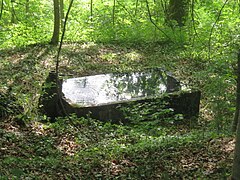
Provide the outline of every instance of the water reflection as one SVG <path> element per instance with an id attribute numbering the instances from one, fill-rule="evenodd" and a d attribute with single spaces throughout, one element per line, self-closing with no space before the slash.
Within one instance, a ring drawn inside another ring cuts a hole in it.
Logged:
<path id="1" fill-rule="evenodd" d="M 163 93 L 168 92 L 176 91 L 180 89 L 179 82 L 172 77 L 168 75 L 164 72 L 158 69 L 152 69 L 142 72 L 125 73 L 105 74 L 68 79 L 63 82 L 62 89 L 64 95 L 67 100 L 71 103 L 76 104 L 82 106 L 92 106 L 122 101 L 135 99 L 152 96 L 158 96 Z"/>

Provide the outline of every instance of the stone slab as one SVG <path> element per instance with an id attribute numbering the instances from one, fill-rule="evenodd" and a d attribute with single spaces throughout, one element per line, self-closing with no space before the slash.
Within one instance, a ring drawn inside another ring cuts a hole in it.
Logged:
<path id="1" fill-rule="evenodd" d="M 63 81 L 62 88 L 64 106 L 67 113 L 74 113 L 81 117 L 81 116 L 85 117 L 90 116 L 90 117 L 104 121 L 110 121 L 116 123 L 122 122 L 127 124 L 128 120 L 124 115 L 124 111 L 120 110 L 124 107 L 130 107 L 137 104 L 150 103 L 154 102 L 156 107 L 162 108 L 162 102 L 166 101 L 167 103 L 166 108 L 172 108 L 176 114 L 183 114 L 184 118 L 189 119 L 198 116 L 199 112 L 200 97 L 201 95 L 200 91 L 187 90 L 182 88 L 179 81 L 167 73 L 159 69 L 151 69 L 143 72 L 123 73 L 99 74 L 101 75 L 88 76 L 76 78 L 71 78 Z"/>

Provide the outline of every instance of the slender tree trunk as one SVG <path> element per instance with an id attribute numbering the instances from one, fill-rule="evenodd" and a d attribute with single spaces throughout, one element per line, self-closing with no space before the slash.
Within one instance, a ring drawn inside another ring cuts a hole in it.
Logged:
<path id="1" fill-rule="evenodd" d="M 238 124 L 240 117 L 239 118 L 240 108 L 240 50 L 239 48 L 238 57 L 238 62 L 237 77 L 237 88 L 236 92 L 237 90 L 236 95 L 236 106 L 235 115 L 232 127 L 232 131 L 235 132 L 236 132 Z"/>
<path id="2" fill-rule="evenodd" d="M 235 180 L 239 180 L 240 178 L 240 128 L 238 124 L 236 139 L 235 147 L 234 158 L 233 166 L 232 171 L 232 178 L 230 179 Z"/>
<path id="3" fill-rule="evenodd" d="M 137 13 L 139 0 L 136 0 L 135 11 L 134 15 L 135 14 L 136 17 Z"/>
<path id="4" fill-rule="evenodd" d="M 26 0 L 25 8 L 26 16 L 29 12 L 29 0 Z"/>
<path id="5" fill-rule="evenodd" d="M 60 56 L 62 48 L 64 36 L 65 36 L 67 22 L 70 11 L 72 7 L 73 3 L 74 0 L 70 0 L 70 3 L 67 11 L 64 20 L 63 32 L 62 32 L 59 46 L 56 60 L 56 66 L 55 70 L 57 78 L 57 82 L 58 82 L 59 76 L 59 70 Z M 58 86 L 58 83 L 57 84 Z"/>
<path id="6" fill-rule="evenodd" d="M 60 0 L 60 12 L 61 26 L 61 31 L 63 31 L 64 23 L 64 0 Z"/>
<path id="7" fill-rule="evenodd" d="M 235 180 L 239 180 L 240 178 L 240 123 L 238 123 L 236 138 L 235 148 L 234 155 L 234 159 L 232 171 L 232 178 L 230 179 Z"/>
<path id="8" fill-rule="evenodd" d="M 167 4 L 165 0 L 161 0 L 160 3 L 163 10 L 164 14 L 167 14 Z"/>
<path id="9" fill-rule="evenodd" d="M 166 16 L 167 23 L 171 25 L 171 21 L 176 21 L 178 26 L 184 26 L 184 24 L 186 20 L 188 13 L 189 0 L 170 0 L 168 7 L 167 18 Z"/>
<path id="10" fill-rule="evenodd" d="M 91 0 L 90 3 L 90 21 L 93 22 L 93 0 Z"/>
<path id="11" fill-rule="evenodd" d="M 1 2 L 1 4 L 0 17 L 0 21 L 2 19 L 2 15 L 4 6 L 3 0 Z"/>
<path id="12" fill-rule="evenodd" d="M 240 101 L 239 102 L 240 98 L 240 50 L 239 48 L 238 57 L 238 69 L 237 76 L 238 74 L 237 81 L 237 97 L 235 117 L 234 120 L 233 127 L 234 133 L 237 129 L 236 135 L 236 139 L 234 155 L 234 159 L 232 171 L 232 180 L 239 180 L 240 178 L 240 125 L 239 121 L 240 121 L 239 115 Z"/>
<path id="13" fill-rule="evenodd" d="M 116 4 L 116 0 L 113 0 L 113 4 L 114 2 L 113 6 L 112 15 L 112 20 L 114 26 L 115 24 L 115 10 Z"/>
<path id="14" fill-rule="evenodd" d="M 16 22 L 15 17 L 14 3 L 16 1 L 12 0 L 14 1 L 11 1 L 11 23 L 15 23 Z"/>
<path id="15" fill-rule="evenodd" d="M 59 0 L 53 0 L 54 4 L 54 29 L 52 38 L 50 44 L 57 45 L 59 41 L 60 25 L 60 11 L 59 13 L 60 9 Z"/>

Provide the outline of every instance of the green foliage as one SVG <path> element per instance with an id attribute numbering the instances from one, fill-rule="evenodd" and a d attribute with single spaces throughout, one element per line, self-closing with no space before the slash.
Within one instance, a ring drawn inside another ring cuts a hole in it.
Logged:
<path id="1" fill-rule="evenodd" d="M 169 108 L 167 108 L 167 103 L 161 100 L 157 100 L 157 98 L 154 102 L 152 101 L 148 101 L 140 103 L 131 103 L 127 106 L 125 106 L 119 107 L 124 114 L 124 115 L 129 122 L 133 124 L 137 124 L 141 123 L 145 121 L 149 121 L 153 122 L 156 121 L 159 123 L 163 123 L 164 125 L 164 122 L 171 121 L 174 119 L 173 113 L 173 109 Z"/>
<path id="2" fill-rule="evenodd" d="M 168 128 L 160 127 L 162 132 L 155 136 L 148 134 L 143 124 L 134 127 L 104 123 L 88 118 L 78 118 L 74 115 L 70 116 L 75 123 L 74 127 L 68 118 L 59 118 L 57 122 L 49 124 L 43 124 L 39 123 L 33 124 L 29 130 L 12 132 L 8 132 L 4 129 L 0 131 L 1 139 L 0 138 L 1 150 L 5 155 L 0 157 L 0 174 L 1 178 L 7 177 L 16 178 L 33 178 L 38 179 L 59 177 L 63 179 L 71 178 L 92 179 L 100 178 L 107 179 L 128 178 L 137 179 L 141 178 L 154 179 L 157 177 L 167 177 L 171 178 L 184 177 L 188 178 L 201 177 L 201 178 L 224 177 L 229 173 L 230 168 L 222 171 L 222 167 L 226 168 L 227 162 L 223 163 L 223 160 L 229 159 L 224 152 L 220 151 L 218 141 L 222 138 L 227 140 L 225 136 L 220 136 L 213 132 L 200 130 L 198 126 L 190 131 L 187 126 L 183 126 Z M 213 173 L 206 163 L 216 162 L 217 173 Z M 201 166 L 195 169 L 195 165 Z M 13 143 L 15 146 L 8 146 Z M 199 162 L 198 158 L 202 159 Z M 212 141 L 213 138 L 216 142 Z"/>
<path id="3" fill-rule="evenodd" d="M 16 98 L 10 93 L 12 92 L 7 92 L 9 93 L 1 93 L 0 96 L 0 118 L 2 118 L 12 115 L 18 115 L 22 113 L 23 113 L 23 109 L 17 102 Z"/>
<path id="4" fill-rule="evenodd" d="M 91 15 L 90 2 L 81 0 L 75 1 L 68 21 L 66 39 L 69 41 L 100 41 L 102 42 L 117 41 L 131 42 L 172 40 L 175 44 L 182 46 L 189 43 L 194 44 L 194 49 L 202 50 L 203 45 L 207 45 L 211 34 L 211 40 L 210 44 L 212 49 L 218 48 L 219 45 L 226 47 L 233 46 L 238 43 L 239 9 L 235 1 L 228 2 L 224 8 L 218 19 L 218 14 L 224 4 L 221 0 L 208 2 L 195 1 L 194 6 L 189 9 L 194 13 L 189 15 L 186 26 L 182 27 L 173 26 L 167 27 L 166 20 L 167 3 L 165 4 L 161 1 L 148 1 L 151 18 L 154 24 L 150 22 L 150 19 L 145 1 L 135 1 L 129 0 L 125 1 L 121 0 L 116 2 L 115 7 L 112 1 L 101 1 L 97 0 L 93 2 L 92 11 Z M 2 17 L 0 21 L 1 34 L 0 47 L 19 46 L 38 43 L 45 43 L 50 40 L 53 29 L 53 14 L 52 12 L 53 6 L 52 2 L 46 1 L 33 1 L 29 2 L 29 11 L 26 13 L 26 3 L 19 0 L 12 2 L 8 0 L 4 0 L 4 4 Z M 64 9 L 67 10 L 67 2 Z M 191 8 L 194 7 L 194 12 Z M 165 36 L 166 34 L 170 39 Z"/>
<path id="5" fill-rule="evenodd" d="M 26 1 L 18 0 L 13 1 L 4 0 L 3 14 L 0 20 L 0 73 L 1 77 L 0 92 L 0 114 L 5 116 L 4 121 L 0 121 L 0 179 L 53 179 L 57 177 L 61 179 L 196 179 L 219 179 L 228 177 L 231 170 L 231 145 L 232 139 L 224 135 L 229 129 L 233 116 L 235 101 L 235 75 L 234 70 L 236 63 L 235 49 L 239 48 L 239 7 L 236 1 L 229 1 L 220 12 L 224 1 L 195 1 L 193 14 L 189 16 L 184 27 L 172 26 L 167 26 L 165 19 L 166 6 L 161 5 L 161 1 L 149 1 L 149 9 L 155 26 L 150 20 L 145 1 L 119 0 L 116 4 L 113 15 L 113 1 L 93 1 L 93 13 L 91 17 L 89 1 L 75 1 L 69 18 L 65 40 L 72 43 L 64 43 L 61 59 L 60 72 L 75 76 L 118 71 L 140 70 L 147 67 L 163 67 L 173 72 L 185 83 L 200 88 L 202 92 L 200 126 L 192 127 L 171 122 L 182 121 L 182 115 L 172 116 L 171 108 L 162 109 L 166 104 L 143 103 L 132 108 L 126 107 L 122 109 L 132 124 L 128 125 L 119 125 L 108 123 L 103 123 L 91 118 L 78 118 L 74 115 L 69 116 L 74 124 L 67 118 L 60 118 L 54 123 L 38 123 L 47 118 L 38 114 L 37 106 L 41 88 L 47 73 L 54 68 L 56 50 L 53 46 L 43 45 L 50 41 L 53 29 L 53 5 L 51 1 L 29 1 L 29 12 L 24 11 Z M 24 130 L 14 123 L 18 119 L 28 123 Z M 7 122 L 9 115 L 14 117 L 13 122 Z M 11 86 L 11 93 L 6 92 Z"/>

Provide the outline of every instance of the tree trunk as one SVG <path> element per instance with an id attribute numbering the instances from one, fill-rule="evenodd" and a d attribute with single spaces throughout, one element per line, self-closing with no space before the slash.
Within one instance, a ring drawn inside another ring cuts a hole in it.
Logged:
<path id="1" fill-rule="evenodd" d="M 180 27 L 184 26 L 188 13 L 189 0 L 170 0 L 168 7 L 167 15 L 166 19 L 167 23 L 168 24 L 172 26 L 172 22 L 170 21 L 176 21 L 178 26 Z"/>
<path id="2" fill-rule="evenodd" d="M 113 0 L 114 5 L 113 3 L 112 17 L 112 21 L 114 27 L 115 24 L 115 12 L 116 4 L 116 0 Z"/>
<path id="3" fill-rule="evenodd" d="M 60 12 L 61 26 L 61 31 L 63 31 L 64 21 L 64 1 L 62 0 L 60 0 Z"/>
<path id="4" fill-rule="evenodd" d="M 0 17 L 0 21 L 2 19 L 2 15 L 4 6 L 3 0 L 1 2 L 1 4 Z"/>
<path id="5" fill-rule="evenodd" d="M 235 146 L 234 159 L 232 171 L 232 180 L 239 180 L 240 178 L 240 125 L 239 121 L 240 121 L 239 115 L 240 103 L 240 50 L 239 48 L 238 57 L 238 69 L 237 76 L 238 74 L 237 81 L 237 97 L 235 117 L 234 119 L 233 128 L 234 132 L 236 132 L 236 141 Z M 237 133 L 236 131 L 237 128 Z"/>
<path id="6" fill-rule="evenodd" d="M 14 4 L 15 0 L 12 0 L 11 3 L 11 23 L 15 23 L 16 21 L 15 17 L 15 13 Z"/>
<path id="7" fill-rule="evenodd" d="M 235 150 L 234 155 L 234 159 L 232 171 L 232 180 L 239 180 L 240 178 L 240 126 L 238 122 L 237 134 L 236 137 Z"/>
<path id="8" fill-rule="evenodd" d="M 28 15 L 29 11 L 29 0 L 26 0 L 25 9 L 26 15 Z"/>
<path id="9" fill-rule="evenodd" d="M 91 0 L 90 3 L 90 20 L 92 24 L 93 21 L 93 0 Z"/>
<path id="10" fill-rule="evenodd" d="M 59 41 L 60 25 L 60 5 L 59 0 L 53 0 L 54 4 L 54 29 L 52 38 L 50 44 L 57 45 Z"/>
<path id="11" fill-rule="evenodd" d="M 136 16 L 137 14 L 138 6 L 139 0 L 136 0 L 135 11 L 134 15 Z"/>
<path id="12" fill-rule="evenodd" d="M 238 62 L 237 77 L 237 85 L 236 100 L 236 106 L 235 115 L 232 127 L 232 131 L 235 132 L 236 132 L 238 123 L 239 121 L 240 104 L 240 50 L 239 48 L 238 57 Z"/>

